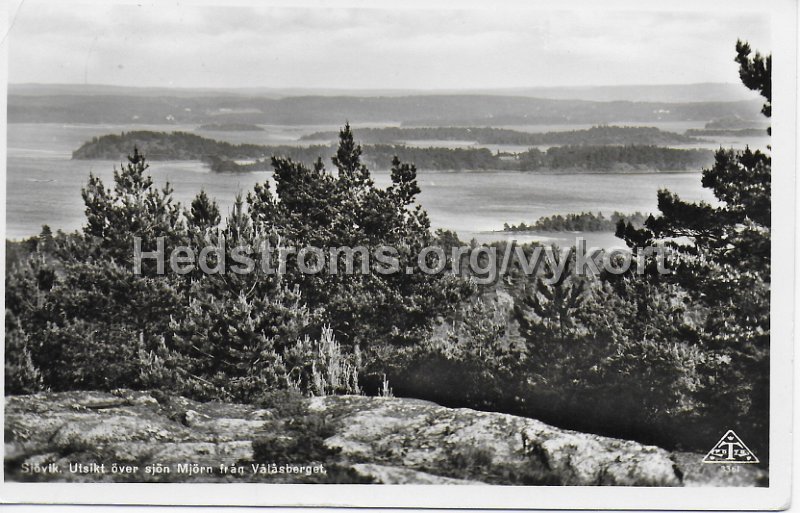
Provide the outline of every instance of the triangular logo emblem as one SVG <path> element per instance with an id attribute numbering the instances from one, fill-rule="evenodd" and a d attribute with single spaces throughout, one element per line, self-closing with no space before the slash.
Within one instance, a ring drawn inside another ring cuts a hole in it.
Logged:
<path id="1" fill-rule="evenodd" d="M 703 460 L 703 463 L 728 464 L 738 464 L 759 463 L 758 459 L 749 449 L 733 430 L 728 430 L 715 446 L 708 453 Z"/>

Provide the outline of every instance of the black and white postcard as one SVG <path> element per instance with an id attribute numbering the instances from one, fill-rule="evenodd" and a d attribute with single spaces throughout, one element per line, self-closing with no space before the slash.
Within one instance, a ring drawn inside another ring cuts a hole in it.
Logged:
<path id="1" fill-rule="evenodd" d="M 96 1 L 7 1 L 3 34 L 4 188 L 4 461 L 0 500 L 6 503 L 324 506 L 447 508 L 779 509 L 790 505 L 795 229 L 797 6 L 796 1 L 448 1 L 444 0 Z"/>

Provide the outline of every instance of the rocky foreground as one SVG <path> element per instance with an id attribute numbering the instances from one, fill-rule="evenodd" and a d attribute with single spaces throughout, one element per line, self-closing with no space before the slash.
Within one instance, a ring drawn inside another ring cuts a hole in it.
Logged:
<path id="1" fill-rule="evenodd" d="M 750 464 L 731 467 L 700 464 L 703 454 L 671 453 L 658 447 L 556 428 L 533 419 L 466 409 L 452 409 L 412 399 L 347 396 L 312 398 L 290 411 L 282 405 L 266 409 L 245 405 L 195 402 L 184 398 L 122 390 L 111 393 L 91 392 L 46 393 L 5 398 L 5 471 L 7 480 L 27 481 L 214 482 L 330 482 L 412 484 L 620 485 L 627 486 L 766 486 L 766 472 Z"/>

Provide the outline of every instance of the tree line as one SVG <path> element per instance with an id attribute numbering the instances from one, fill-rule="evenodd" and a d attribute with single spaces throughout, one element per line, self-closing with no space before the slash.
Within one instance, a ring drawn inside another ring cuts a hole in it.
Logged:
<path id="1" fill-rule="evenodd" d="M 418 168 L 428 170 L 586 171 L 629 171 L 682 170 L 695 169 L 713 160 L 713 152 L 706 150 L 689 150 L 650 146 L 599 146 L 577 145 L 551 147 L 545 151 L 534 148 L 518 153 L 492 153 L 488 148 L 452 148 L 432 147 L 424 148 L 401 145 L 377 144 L 363 147 L 363 159 L 378 169 L 390 169 L 394 158 L 414 162 Z M 308 162 L 330 157 L 336 150 L 335 146 L 312 145 L 307 147 L 286 145 L 268 146 L 222 142 L 183 132 L 171 132 L 134 131 L 92 138 L 73 153 L 73 159 L 116 159 L 126 154 L 128 148 L 136 147 L 155 160 L 203 160 L 216 172 L 245 172 L 270 169 L 273 156 Z M 246 164 L 236 160 L 252 160 Z"/>
<path id="2" fill-rule="evenodd" d="M 687 144 L 700 142 L 695 138 L 673 132 L 663 131 L 655 127 L 601 125 L 582 130 L 572 130 L 532 133 L 509 129 L 486 127 L 402 127 L 367 128 L 359 129 L 359 137 L 362 142 L 372 144 L 395 144 L 407 141 L 470 141 L 483 144 L 517 145 L 526 146 L 563 145 L 658 145 Z M 302 136 L 300 140 L 313 141 L 330 141 L 336 139 L 338 133 L 330 131 L 321 131 Z"/>
<path id="3" fill-rule="evenodd" d="M 523 222 L 516 225 L 504 224 L 503 231 L 512 232 L 551 232 L 574 231 L 599 232 L 614 232 L 620 222 L 639 227 L 644 225 L 647 216 L 639 211 L 632 214 L 624 214 L 615 210 L 608 219 L 600 211 L 596 214 L 590 212 L 572 213 L 565 215 L 559 215 L 545 216 L 530 224 Z"/>

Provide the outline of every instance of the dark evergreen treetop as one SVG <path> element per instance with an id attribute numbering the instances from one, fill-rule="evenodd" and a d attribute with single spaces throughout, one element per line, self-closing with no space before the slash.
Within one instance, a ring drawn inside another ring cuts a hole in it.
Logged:
<path id="1" fill-rule="evenodd" d="M 771 55 L 763 56 L 757 51 L 751 58 L 751 49 L 748 43 L 738 40 L 736 46 L 737 55 L 735 60 L 740 66 L 739 72 L 742 83 L 751 90 L 757 91 L 767 100 L 762 108 L 762 112 L 767 118 L 771 117 Z"/>
<path id="2" fill-rule="evenodd" d="M 748 353 L 754 362 L 763 362 L 769 346 L 769 286 L 771 278 L 770 241 L 771 235 L 771 158 L 768 153 L 747 148 L 743 151 L 721 149 L 716 152 L 714 165 L 703 171 L 702 185 L 712 191 L 719 204 L 687 202 L 668 190 L 658 191 L 658 206 L 661 215 L 649 218 L 640 230 L 623 221 L 617 225 L 617 235 L 625 239 L 629 246 L 634 247 L 663 242 L 674 250 L 671 262 L 674 272 L 669 276 L 653 276 L 658 279 L 677 282 L 714 313 L 705 320 L 707 332 L 713 335 L 706 343 L 725 348 L 737 347 Z M 749 88 L 760 92 L 766 100 L 762 111 L 768 118 L 771 114 L 771 56 L 764 57 L 757 53 L 752 57 L 749 45 L 739 41 L 736 47 L 742 81 Z"/>

